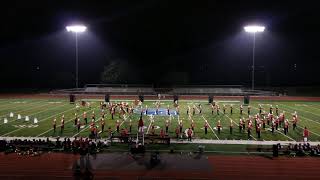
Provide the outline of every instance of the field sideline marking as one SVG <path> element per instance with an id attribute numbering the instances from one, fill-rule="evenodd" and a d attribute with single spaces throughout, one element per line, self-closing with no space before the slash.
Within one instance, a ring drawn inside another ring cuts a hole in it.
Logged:
<path id="1" fill-rule="evenodd" d="M 55 114 L 46 118 L 41 120 L 42 121 L 37 122 L 39 123 L 48 119 L 56 116 L 64 113 L 72 110 L 76 109 L 76 107 L 69 109 L 65 111 L 61 112 L 57 114 Z M 24 127 L 20 128 L 17 129 L 12 131 L 5 134 L 0 135 L 1 136 L 5 136 L 12 133 L 20 130 L 26 128 Z"/>

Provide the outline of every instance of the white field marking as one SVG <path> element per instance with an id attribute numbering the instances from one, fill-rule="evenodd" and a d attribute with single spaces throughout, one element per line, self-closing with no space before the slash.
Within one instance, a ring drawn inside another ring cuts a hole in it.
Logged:
<path id="1" fill-rule="evenodd" d="M 301 111 L 309 113 L 314 115 L 320 117 L 320 115 L 312 113 L 312 112 L 304 110 L 299 109 L 299 110 L 296 109 L 291 107 L 284 104 L 279 103 L 277 104 L 281 104 L 283 106 L 287 107 L 287 109 L 291 109 L 295 111 Z M 320 124 L 320 123 L 319 122 L 319 124 Z"/>
<path id="2" fill-rule="evenodd" d="M 275 129 L 275 131 L 279 133 L 293 141 L 296 142 L 295 140 L 287 135 L 286 135 L 280 131 Z M 259 110 L 259 109 L 253 106 L 252 105 L 253 108 Z M 266 124 L 266 126 L 270 127 L 272 126 L 270 126 Z M 245 114 L 247 114 L 246 112 Z"/>
<path id="3" fill-rule="evenodd" d="M 203 114 L 202 117 L 206 123 L 206 120 L 208 123 L 209 128 L 211 129 L 217 139 L 220 140 L 219 138 L 212 128 L 209 122 L 210 121 L 208 121 L 204 118 Z"/>
<path id="4" fill-rule="evenodd" d="M 47 104 L 42 104 L 44 105 L 37 106 L 33 106 L 29 108 L 14 112 L 16 114 L 21 114 L 23 112 L 28 111 L 34 109 L 41 108 L 39 107 L 50 106 Z M 3 115 L 0 116 L 0 117 L 4 117 L 7 115 L 5 114 Z"/>
<path id="5" fill-rule="evenodd" d="M 215 102 L 228 103 L 240 103 L 240 101 L 217 101 Z"/>
<path id="6" fill-rule="evenodd" d="M 32 114 L 27 115 L 25 115 L 30 117 L 35 115 L 46 111 L 51 110 L 62 107 L 68 105 L 66 104 L 58 106 L 57 106 L 50 109 L 46 109 Z M 7 123 L 16 122 L 14 121 L 10 121 Z M 4 124 L 5 123 L 1 123 L 0 126 Z M 22 119 L 21 121 L 23 121 Z"/>
<path id="7" fill-rule="evenodd" d="M 50 104 L 58 104 L 63 103 L 59 101 L 55 101 L 57 102 L 47 102 Z"/>
<path id="8" fill-rule="evenodd" d="M 13 111 L 18 108 L 22 108 L 26 106 L 28 107 L 28 105 L 30 105 L 30 107 L 26 109 L 24 109 L 13 113 L 19 113 L 33 109 L 38 108 L 44 106 L 46 106 L 46 104 L 39 106 L 36 105 L 42 103 L 40 102 L 35 102 L 31 104 L 26 104 L 25 104 L 21 106 L 17 106 L 12 109 L 9 110 Z M 7 115 L 5 114 L 4 114 L 0 116 L 0 117 L 4 117 Z"/>
<path id="9" fill-rule="evenodd" d="M 53 130 L 53 128 L 51 128 L 46 131 L 42 133 L 37 135 L 36 137 L 38 137 L 49 132 Z M 70 120 L 65 121 L 65 125 L 66 124 L 71 121 L 75 119 L 73 118 L 68 119 Z M 62 126 L 60 125 L 58 126 L 57 127 L 57 128 Z M 92 109 L 94 110 L 97 108 Z"/>
<path id="10" fill-rule="evenodd" d="M 75 107 L 70 109 L 69 109 L 65 111 L 59 113 L 48 117 L 39 121 L 38 123 L 39 123 L 46 120 L 59 115 L 72 110 L 77 109 Z M 24 129 L 25 128 L 21 128 L 17 129 L 2 135 L 0 136 L 5 136 L 14 132 Z"/>
<path id="11" fill-rule="evenodd" d="M 237 123 L 227 115 L 225 113 L 226 118 L 227 117 L 231 120 L 238 126 L 240 125 Z M 251 135 L 249 136 L 252 137 L 256 142 L 257 140 L 257 139 Z"/>
<path id="12" fill-rule="evenodd" d="M 17 103 L 13 103 L 10 101 L 6 102 L 5 104 L 1 104 L 0 106 L 1 108 L 3 107 L 8 108 L 9 105 L 9 107 L 13 106 L 15 110 L 15 108 L 21 107 L 21 106 L 23 107 L 27 105 L 30 105 L 40 103 L 46 102 L 47 101 L 32 100 L 31 100 L 27 102 L 20 105 L 20 106 L 17 106 L 17 104 L 18 105 Z M 17 107 L 14 107 L 15 105 L 16 105 Z"/>

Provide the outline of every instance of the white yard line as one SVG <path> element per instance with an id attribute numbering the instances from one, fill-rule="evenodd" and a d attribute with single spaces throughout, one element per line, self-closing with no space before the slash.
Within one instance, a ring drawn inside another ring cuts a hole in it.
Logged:
<path id="1" fill-rule="evenodd" d="M 46 120 L 56 116 L 72 110 L 77 109 L 75 107 L 70 109 L 69 109 L 65 111 L 59 113 L 48 117 L 44 119 L 38 121 L 38 123 L 39 123 Z M 16 132 L 25 128 L 27 127 L 22 127 L 17 129 L 2 135 L 0 136 L 7 136 L 9 134 Z"/>

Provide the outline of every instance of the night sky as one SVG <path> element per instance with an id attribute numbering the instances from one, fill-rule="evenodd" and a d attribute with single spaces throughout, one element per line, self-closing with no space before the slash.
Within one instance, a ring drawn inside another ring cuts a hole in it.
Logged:
<path id="1" fill-rule="evenodd" d="M 252 64 L 252 34 L 244 33 L 243 26 L 252 23 L 266 25 L 266 31 L 256 36 L 256 84 L 265 87 L 271 86 L 304 85 L 320 85 L 320 79 L 318 74 L 320 62 L 320 13 L 316 1 L 272 1 L 268 0 L 250 1 L 203 1 L 199 0 L 189 1 L 157 0 L 135 1 L 83 1 L 69 0 L 63 1 L 12 1 L 8 4 L 2 4 L 0 14 L 1 21 L 0 38 L 0 86 L 4 88 L 65 88 L 74 87 L 75 61 L 75 36 L 65 30 L 65 26 L 74 23 L 82 23 L 88 26 L 88 31 L 79 35 L 79 75 L 80 85 L 101 82 L 101 74 L 104 68 L 114 62 L 126 67 L 125 80 L 120 83 L 153 84 L 157 86 L 164 86 L 178 84 L 232 84 L 250 86 L 251 78 L 250 68 Z"/>

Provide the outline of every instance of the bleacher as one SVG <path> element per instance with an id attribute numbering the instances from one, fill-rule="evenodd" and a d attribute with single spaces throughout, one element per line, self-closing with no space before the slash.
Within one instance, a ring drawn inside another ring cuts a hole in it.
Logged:
<path id="1" fill-rule="evenodd" d="M 116 84 L 87 84 L 84 88 L 72 89 L 67 89 L 55 91 L 54 93 L 63 93 L 86 94 L 98 94 L 121 95 L 154 95 L 158 94 L 179 95 L 204 95 L 227 96 L 234 96 L 255 95 L 272 96 L 277 94 L 274 92 L 270 91 L 256 90 L 252 90 L 239 85 L 192 85 L 180 86 L 161 88 L 155 88 L 151 85 L 138 85 Z"/>

